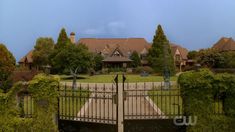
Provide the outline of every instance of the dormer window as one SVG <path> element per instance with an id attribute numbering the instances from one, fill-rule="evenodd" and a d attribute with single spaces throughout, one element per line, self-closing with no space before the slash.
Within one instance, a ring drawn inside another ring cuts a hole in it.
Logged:
<path id="1" fill-rule="evenodd" d="M 113 55 L 114 56 L 121 56 L 119 52 L 117 51 L 115 51 Z"/>

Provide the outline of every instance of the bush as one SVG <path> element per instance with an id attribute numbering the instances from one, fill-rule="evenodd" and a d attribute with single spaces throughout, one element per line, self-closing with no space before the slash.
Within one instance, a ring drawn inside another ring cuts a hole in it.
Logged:
<path id="1" fill-rule="evenodd" d="M 181 88 L 181 94 L 183 102 L 183 111 L 186 116 L 197 116 L 198 120 L 196 126 L 191 126 L 186 129 L 189 131 L 200 131 L 202 130 L 211 131 L 214 129 L 217 131 L 231 131 L 233 127 L 234 120 L 235 114 L 235 97 L 234 99 L 235 93 L 235 76 L 230 74 L 218 74 L 216 75 L 207 69 L 202 69 L 198 71 L 192 71 L 184 73 L 179 76 L 178 82 Z M 215 99 L 219 98 L 223 103 L 223 110 L 225 114 L 219 117 L 214 114 L 215 109 L 214 105 Z"/>
<path id="2" fill-rule="evenodd" d="M 16 83 L 10 90 L 8 93 L 0 93 L 0 127 L 2 131 L 17 131 L 21 132 L 22 131 L 26 132 L 37 131 L 57 131 L 57 127 L 55 121 L 55 113 L 56 115 L 58 109 L 57 106 L 57 99 L 58 95 L 57 90 L 59 82 L 58 78 L 50 76 L 46 76 L 43 74 L 42 74 L 35 76 L 35 77 L 29 84 L 29 91 L 27 92 L 30 92 L 34 98 L 35 103 L 34 104 L 34 111 L 33 118 L 29 119 L 25 118 L 21 118 L 21 113 L 22 109 L 21 107 L 17 105 L 17 99 L 18 99 L 16 95 L 19 95 L 19 93 L 24 91 L 24 93 L 26 89 L 26 85 L 25 85 L 21 82 Z M 37 102 L 43 100 L 49 103 L 48 104 L 43 106 L 39 104 Z"/>
<path id="3" fill-rule="evenodd" d="M 138 67 L 134 69 L 133 68 L 133 72 L 139 74 L 143 72 L 144 71 L 150 74 L 154 73 L 154 71 L 151 67 L 147 66 L 143 66 L 145 67 Z"/>

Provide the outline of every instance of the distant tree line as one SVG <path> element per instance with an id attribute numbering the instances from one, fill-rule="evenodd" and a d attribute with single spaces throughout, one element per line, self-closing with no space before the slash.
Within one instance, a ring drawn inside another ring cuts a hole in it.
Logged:
<path id="1" fill-rule="evenodd" d="M 195 62 L 201 64 L 202 67 L 213 68 L 235 68 L 235 51 L 227 51 L 221 52 L 217 50 L 212 48 L 207 48 L 209 49 L 204 49 L 197 51 L 190 51 L 188 55 L 188 58 L 197 61 Z"/>

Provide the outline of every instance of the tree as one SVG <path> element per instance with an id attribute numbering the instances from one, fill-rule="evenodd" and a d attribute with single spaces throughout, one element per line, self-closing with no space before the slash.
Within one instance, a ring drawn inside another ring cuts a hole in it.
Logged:
<path id="1" fill-rule="evenodd" d="M 57 40 L 57 43 L 55 47 L 56 49 L 60 49 L 65 47 L 69 42 L 70 44 L 70 39 L 68 37 L 65 29 L 63 27 L 60 32 L 59 36 Z"/>
<path id="2" fill-rule="evenodd" d="M 130 58 L 132 61 L 131 65 L 133 65 L 131 66 L 135 68 L 141 65 L 141 60 L 138 53 L 136 52 L 138 51 L 134 51 L 131 55 Z"/>
<path id="3" fill-rule="evenodd" d="M 51 55 L 54 49 L 54 42 L 52 38 L 38 38 L 36 42 L 36 46 L 35 44 L 33 54 L 34 65 L 38 66 L 39 67 L 50 64 L 49 56 Z"/>
<path id="4" fill-rule="evenodd" d="M 221 54 L 224 60 L 224 64 L 219 68 L 235 68 L 235 51 L 228 51 L 226 52 L 222 52 Z"/>
<path id="5" fill-rule="evenodd" d="M 157 72 L 163 73 L 165 68 L 166 69 L 169 70 L 171 75 L 175 74 L 175 68 L 174 63 L 173 56 L 171 53 L 171 48 L 168 40 L 164 33 L 162 28 L 161 25 L 158 25 L 158 27 L 156 31 L 156 33 L 153 39 L 153 43 L 151 48 L 149 50 L 148 56 L 147 58 L 149 63 L 153 69 Z"/>
<path id="6" fill-rule="evenodd" d="M 15 68 L 15 65 L 16 61 L 12 53 L 7 49 L 5 45 L 1 44 L 0 45 L 0 92 L 1 90 L 6 93 L 10 88 L 12 84 L 11 77 L 12 74 Z"/>
<path id="7" fill-rule="evenodd" d="M 93 69 L 96 71 L 98 71 L 102 69 L 102 66 L 103 62 L 101 61 L 105 58 L 100 54 L 94 54 L 93 57 L 93 61 L 92 59 L 93 65 Z"/>
<path id="8" fill-rule="evenodd" d="M 71 44 L 71 42 L 67 35 L 66 31 L 63 27 L 60 32 L 58 37 L 57 42 L 54 49 L 52 53 L 50 54 L 49 59 L 51 63 L 50 65 L 53 65 L 54 62 L 53 62 L 55 58 L 66 46 Z M 64 69 L 63 67 L 54 65 L 51 70 L 51 72 L 56 74 L 61 73 L 63 73 L 61 72 L 65 70 Z"/>
<path id="9" fill-rule="evenodd" d="M 91 58 L 92 56 L 88 49 L 85 45 L 81 44 L 76 45 L 72 44 L 68 44 L 62 49 L 58 53 L 53 59 L 52 62 L 52 67 L 56 67 L 56 68 L 61 70 L 59 73 L 71 74 L 72 75 L 74 79 L 73 84 L 73 88 L 77 87 L 76 86 L 76 78 L 78 73 L 81 72 L 87 71 L 91 66 Z"/>
<path id="10" fill-rule="evenodd" d="M 210 49 L 210 48 L 208 49 L 204 49 L 199 51 L 197 55 L 197 62 L 201 64 L 202 66 L 210 68 L 219 68 L 223 67 L 223 66 L 225 63 L 225 59 L 222 55 L 221 53 L 214 49 Z"/>
<path id="11" fill-rule="evenodd" d="M 195 60 L 197 58 L 197 54 L 198 52 L 194 50 L 193 51 L 189 51 L 187 56 L 189 60 L 190 59 Z"/>

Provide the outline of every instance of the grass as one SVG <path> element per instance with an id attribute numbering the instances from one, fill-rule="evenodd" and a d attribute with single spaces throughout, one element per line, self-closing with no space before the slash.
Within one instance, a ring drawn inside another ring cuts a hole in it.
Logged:
<path id="1" fill-rule="evenodd" d="M 60 96 L 60 115 L 62 115 L 62 117 L 76 117 L 84 104 L 85 104 L 88 99 L 89 99 L 90 93 L 89 91 L 81 90 L 82 91 L 78 90 L 73 91 L 71 90 L 65 90 L 67 91 L 66 94 L 62 93 L 65 95 Z"/>
<path id="2" fill-rule="evenodd" d="M 89 91 L 81 90 L 76 90 L 72 91 L 71 89 L 67 89 L 65 93 L 64 89 L 61 89 L 60 94 L 60 98 L 59 96 L 60 101 L 59 110 L 60 108 L 59 114 L 64 118 L 73 117 L 77 116 L 77 115 L 89 97 L 90 96 L 90 92 Z M 23 106 L 24 110 L 23 112 L 25 116 L 26 117 L 30 117 L 33 115 L 34 111 L 34 99 L 29 96 L 25 96 L 24 98 L 24 102 Z"/>
<path id="3" fill-rule="evenodd" d="M 77 80 L 77 82 L 92 83 L 112 83 L 115 77 L 115 75 L 96 75 L 92 76 L 86 75 L 80 75 Z M 163 77 L 162 76 L 158 76 L 150 75 L 146 77 L 142 77 L 139 75 L 126 75 L 127 80 L 125 81 L 127 82 L 131 82 L 129 83 L 134 82 L 159 82 L 163 81 Z M 69 76 L 62 75 L 62 77 L 61 75 L 62 81 L 68 82 L 72 82 L 72 78 Z M 176 81 L 178 77 L 174 76 L 172 78 L 171 76 L 171 81 Z M 119 82 L 123 81 L 122 80 L 122 76 L 119 75 Z"/>
<path id="4" fill-rule="evenodd" d="M 150 97 L 158 108 L 165 114 L 163 115 L 170 116 L 174 116 L 181 115 L 183 114 L 182 107 L 182 99 L 180 95 L 180 89 L 176 88 L 169 90 L 158 89 L 154 89 L 150 91 L 148 93 Z M 219 114 L 223 114 L 223 110 L 222 101 L 216 101 L 213 103 L 214 109 L 214 111 L 213 111 L 216 115 Z"/>
<path id="5" fill-rule="evenodd" d="M 163 115 L 169 116 L 173 116 L 182 115 L 182 100 L 180 96 L 180 90 L 177 88 L 173 88 L 175 89 L 168 90 L 158 89 L 154 89 L 150 91 L 148 93 L 150 97 L 158 108 L 165 114 Z"/>

